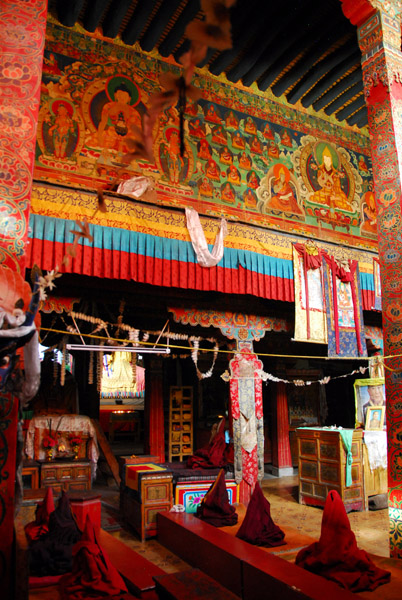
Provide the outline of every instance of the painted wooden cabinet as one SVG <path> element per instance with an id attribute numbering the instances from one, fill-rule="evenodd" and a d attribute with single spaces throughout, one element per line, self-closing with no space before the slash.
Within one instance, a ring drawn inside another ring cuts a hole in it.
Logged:
<path id="1" fill-rule="evenodd" d="M 169 512 L 172 506 L 173 498 L 172 480 L 173 476 L 170 472 L 163 471 L 159 475 L 153 472 L 140 474 L 137 492 L 125 487 L 121 492 L 120 506 L 124 518 L 127 523 L 136 530 L 140 537 L 141 541 L 154 536 L 157 534 L 157 519 L 156 515 L 160 512 Z"/>
<path id="2" fill-rule="evenodd" d="M 328 493 L 332 490 L 336 490 L 342 498 L 347 512 L 354 510 L 360 511 L 367 510 L 367 500 L 364 487 L 363 451 L 363 430 L 354 430 L 351 449 L 352 459 L 351 470 L 352 482 L 351 486 L 346 487 L 346 468 L 347 456 L 339 429 L 311 428 L 298 428 L 296 431 L 298 446 L 299 485 L 299 503 L 323 507 Z"/>
<path id="3" fill-rule="evenodd" d="M 168 446 L 169 462 L 176 461 L 184 461 L 193 454 L 193 439 L 194 435 L 193 428 L 193 388 L 188 386 L 184 387 L 171 386 L 170 390 L 169 415 L 169 435 Z"/>
<path id="4" fill-rule="evenodd" d="M 42 488 L 52 487 L 54 491 L 60 493 L 62 490 L 67 491 L 83 491 L 91 489 L 91 466 L 90 461 L 84 460 L 79 460 L 75 461 L 58 461 L 42 462 L 40 470 L 40 484 Z"/>

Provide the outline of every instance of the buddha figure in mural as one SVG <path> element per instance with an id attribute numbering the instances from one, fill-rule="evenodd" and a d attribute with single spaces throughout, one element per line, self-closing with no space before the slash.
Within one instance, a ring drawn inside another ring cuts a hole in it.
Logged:
<path id="1" fill-rule="evenodd" d="M 241 181 L 240 174 L 237 168 L 233 165 L 231 165 L 227 173 L 227 177 L 229 182 L 234 184 L 236 185 L 240 185 Z"/>
<path id="2" fill-rule="evenodd" d="M 141 128 L 141 119 L 140 115 L 133 105 L 136 101 L 138 97 L 138 92 L 134 91 L 130 88 L 134 85 L 127 80 L 127 83 L 123 82 L 113 88 L 109 83 L 107 89 L 110 101 L 103 105 L 100 122 L 98 128 L 98 142 L 101 147 L 127 152 L 129 149 L 126 144 L 126 139 L 132 127 L 136 127 Z"/>
<path id="3" fill-rule="evenodd" d="M 254 136 L 251 141 L 250 146 L 250 151 L 256 153 L 261 154 L 263 151 L 263 146 L 257 137 L 258 136 Z"/>
<path id="4" fill-rule="evenodd" d="M 207 177 L 204 177 L 199 185 L 199 191 L 200 195 L 207 197 L 212 197 L 213 195 L 213 187 L 211 183 Z"/>
<path id="5" fill-rule="evenodd" d="M 247 155 L 245 151 L 243 151 L 238 157 L 239 167 L 243 169 L 250 169 L 252 166 L 252 162 L 251 158 Z"/>
<path id="6" fill-rule="evenodd" d="M 271 198 L 268 204 L 270 208 L 276 209 L 286 212 L 298 214 L 303 214 L 303 212 L 299 206 L 293 188 L 290 183 L 291 174 L 285 165 L 279 163 L 274 166 L 273 175 L 274 175 L 271 186 Z"/>
<path id="7" fill-rule="evenodd" d="M 205 169 L 205 173 L 209 178 L 210 179 L 214 181 L 220 181 L 220 170 L 215 160 L 211 159 L 209 159 L 206 165 Z"/>
<path id="8" fill-rule="evenodd" d="M 215 123 L 219 123 L 221 122 L 221 118 L 217 110 L 214 105 L 215 104 L 209 104 L 207 109 L 205 115 L 206 120 Z"/>
<path id="9" fill-rule="evenodd" d="M 243 200 L 245 208 L 254 209 L 257 207 L 257 200 L 254 192 L 251 188 L 247 188 L 243 195 Z"/>
<path id="10" fill-rule="evenodd" d="M 232 165 L 233 161 L 233 155 L 230 150 L 226 147 L 222 149 L 220 156 L 220 162 L 224 164 L 231 165 Z"/>
<path id="11" fill-rule="evenodd" d="M 244 130 L 245 132 L 250 134 L 255 135 L 257 134 L 257 128 L 253 120 L 249 115 L 246 119 Z"/>
<path id="12" fill-rule="evenodd" d="M 247 178 L 248 186 L 253 189 L 257 189 L 259 187 L 260 183 L 259 179 L 255 172 L 253 171 L 251 171 L 247 176 Z"/>
<path id="13" fill-rule="evenodd" d="M 233 188 L 229 182 L 225 182 L 227 183 L 223 185 L 221 189 L 221 199 L 225 202 L 230 204 L 234 204 L 235 200 L 235 193 Z"/>
<path id="14" fill-rule="evenodd" d="M 202 138 L 198 144 L 198 158 L 200 159 L 207 160 L 211 158 L 211 150 L 208 141 L 204 138 L 203 140 Z"/>
<path id="15" fill-rule="evenodd" d="M 335 158 L 338 162 L 338 158 L 334 151 L 330 149 L 327 144 L 322 151 L 322 161 L 318 162 L 317 175 L 317 182 L 320 188 L 311 194 L 310 200 L 316 203 L 328 206 L 332 209 L 337 209 L 353 211 L 351 204 L 341 186 L 342 173 L 334 163 Z"/>
<path id="16" fill-rule="evenodd" d="M 225 123 L 227 128 L 228 127 L 229 127 L 237 129 L 239 125 L 238 119 L 236 117 L 233 111 L 229 111 L 229 112 L 226 116 Z"/>
<path id="17" fill-rule="evenodd" d="M 245 149 L 245 142 L 243 138 L 239 132 L 235 132 L 232 137 L 232 144 L 233 148 L 244 149 Z"/>
<path id="18" fill-rule="evenodd" d="M 263 132 L 262 132 L 265 139 L 273 140 L 274 139 L 274 135 L 270 126 L 268 122 L 267 122 L 264 127 Z"/>
<path id="19" fill-rule="evenodd" d="M 227 137 L 225 133 L 222 125 L 217 125 L 212 131 L 212 136 L 211 141 L 217 143 L 217 144 L 226 145 L 227 143 Z"/>
<path id="20" fill-rule="evenodd" d="M 282 134 L 281 139 L 283 145 L 290 147 L 292 147 L 292 140 L 289 134 L 286 129 L 285 129 Z"/>
<path id="21" fill-rule="evenodd" d="M 362 205 L 363 223 L 360 231 L 365 233 L 375 235 L 377 234 L 377 217 L 376 210 L 375 197 L 373 191 L 369 191 L 365 193 L 364 198 Z"/>

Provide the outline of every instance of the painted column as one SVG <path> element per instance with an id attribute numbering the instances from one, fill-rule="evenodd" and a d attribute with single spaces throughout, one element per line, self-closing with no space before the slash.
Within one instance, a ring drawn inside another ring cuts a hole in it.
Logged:
<path id="1" fill-rule="evenodd" d="M 25 267 L 25 248 L 27 237 L 39 104 L 47 10 L 47 0 L 2 0 L 0 8 L 0 263 L 24 275 Z M 15 571 L 13 561 L 14 497 L 16 458 L 18 401 L 10 394 L 0 392 L 0 422 L 1 428 L 0 445 L 0 585 L 4 599 L 15 597 L 12 576 Z"/>
<path id="2" fill-rule="evenodd" d="M 0 11 L 0 121 L 1 125 L 0 148 L 0 262 L 23 274 L 25 267 L 25 248 L 27 240 L 33 167 L 35 155 L 36 134 L 39 106 L 47 8 L 47 0 L 2 0 Z"/>
<path id="3" fill-rule="evenodd" d="M 362 1 L 345 0 L 343 6 L 344 13 L 358 28 L 358 40 L 361 51 L 365 98 L 368 109 L 368 119 L 372 148 L 373 175 L 375 190 L 382 291 L 382 317 L 384 336 L 384 355 L 391 357 L 385 361 L 385 376 L 387 400 L 388 470 L 390 529 L 390 556 L 402 558 L 402 361 L 402 250 L 401 177 L 402 155 L 402 70 L 400 1 L 388 2 L 381 0 Z"/>
<path id="4" fill-rule="evenodd" d="M 289 437 L 289 427 L 288 404 L 286 390 L 286 385 L 282 382 L 276 383 L 276 401 L 273 399 L 273 414 L 274 424 L 272 436 L 272 474 L 279 477 L 293 475 L 293 469 Z"/>
<path id="5" fill-rule="evenodd" d="M 144 417 L 145 439 L 145 453 L 153 456 L 157 456 L 161 463 L 165 462 L 164 418 L 163 399 L 163 361 L 159 358 L 154 358 L 149 361 L 149 365 L 146 369 L 145 400 L 145 413 Z"/>

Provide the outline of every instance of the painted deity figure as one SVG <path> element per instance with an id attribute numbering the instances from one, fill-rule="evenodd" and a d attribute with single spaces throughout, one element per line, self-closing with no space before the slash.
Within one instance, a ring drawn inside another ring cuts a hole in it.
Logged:
<path id="1" fill-rule="evenodd" d="M 101 118 L 98 129 L 98 141 L 100 146 L 119 151 L 128 151 L 126 143 L 126 137 L 130 130 L 133 126 L 141 128 L 141 118 L 138 112 L 134 107 L 130 105 L 131 97 L 128 87 L 123 83 L 114 89 L 114 99 L 104 105 L 101 115 Z"/>
<path id="2" fill-rule="evenodd" d="M 235 202 L 235 193 L 230 183 L 226 182 L 222 188 L 221 191 L 221 199 L 225 202 L 232 204 Z"/>
<path id="3" fill-rule="evenodd" d="M 211 179 L 215 181 L 220 181 L 220 170 L 215 160 L 211 159 L 209 159 L 206 165 L 205 172 L 207 176 Z"/>
<path id="4" fill-rule="evenodd" d="M 211 150 L 207 140 L 204 138 L 205 139 L 201 139 L 198 145 L 198 158 L 202 159 L 207 160 L 211 158 Z"/>
<path id="5" fill-rule="evenodd" d="M 221 118 L 213 104 L 209 104 L 205 116 L 206 120 L 215 123 L 219 123 L 221 122 Z"/>
<path id="6" fill-rule="evenodd" d="M 263 132 L 262 132 L 265 139 L 273 140 L 274 139 L 274 135 L 270 126 L 268 122 L 267 122 L 264 127 Z"/>
<path id="7" fill-rule="evenodd" d="M 247 155 L 245 151 L 243 151 L 238 157 L 239 167 L 243 169 L 250 169 L 252 165 L 252 161 L 250 157 Z"/>
<path id="8" fill-rule="evenodd" d="M 220 155 L 220 162 L 224 164 L 231 165 L 233 162 L 233 155 L 227 147 L 224 147 Z"/>
<path id="9" fill-rule="evenodd" d="M 298 204 L 292 187 L 290 184 L 290 173 L 285 165 L 277 164 L 274 168 L 274 178 L 272 184 L 272 188 L 273 194 L 269 203 L 269 207 L 291 213 L 302 214 L 302 212 Z"/>
<path id="10" fill-rule="evenodd" d="M 53 125 L 47 130 L 52 139 L 54 150 L 54 154 L 56 158 L 67 158 L 67 150 L 70 140 L 75 134 L 75 124 L 69 112 L 68 105 L 61 101 L 57 106 L 55 119 Z"/>
<path id="11" fill-rule="evenodd" d="M 224 132 L 222 125 L 217 125 L 212 131 L 212 142 L 214 142 L 218 144 L 225 145 L 227 144 L 227 137 L 225 133 Z"/>
<path id="12" fill-rule="evenodd" d="M 228 181 L 236 185 L 240 185 L 241 181 L 240 176 L 240 174 L 237 168 L 233 165 L 231 165 L 227 173 Z"/>
<path id="13" fill-rule="evenodd" d="M 249 115 L 246 119 L 245 126 L 244 128 L 245 132 L 254 135 L 256 135 L 257 132 L 257 128 L 253 120 Z"/>
<path id="14" fill-rule="evenodd" d="M 243 138 L 239 132 L 237 132 L 233 134 L 232 139 L 232 146 L 235 148 L 241 149 L 245 149 L 245 142 Z"/>
<path id="15" fill-rule="evenodd" d="M 237 119 L 233 111 L 228 111 L 230 112 L 226 115 L 225 124 L 226 122 L 226 127 L 229 127 L 237 129 L 239 124 Z"/>
<path id="16" fill-rule="evenodd" d="M 364 196 L 364 201 L 362 206 L 363 218 L 363 223 L 361 229 L 361 231 L 366 233 L 377 234 L 377 218 L 375 201 L 375 197 L 373 191 L 368 191 Z"/>
<path id="17" fill-rule="evenodd" d="M 260 183 L 259 179 L 254 171 L 252 171 L 247 175 L 248 186 L 253 189 L 257 189 L 259 187 Z"/>
<path id="18" fill-rule="evenodd" d="M 200 195 L 208 197 L 212 197 L 213 195 L 213 187 L 211 183 L 207 177 L 204 177 L 202 180 L 200 186 L 199 184 L 199 189 Z"/>
<path id="19" fill-rule="evenodd" d="M 316 203 L 325 205 L 331 208 L 335 208 L 343 210 L 352 211 L 352 207 L 346 195 L 341 188 L 341 173 L 335 166 L 333 162 L 333 156 L 331 151 L 326 145 L 322 153 L 322 161 L 317 170 L 317 181 L 320 188 L 311 195 L 311 200 Z"/>
<path id="20" fill-rule="evenodd" d="M 288 147 L 292 147 L 292 142 L 291 138 L 288 133 L 286 129 L 285 129 L 282 134 L 281 138 L 282 144 Z"/>
<path id="21" fill-rule="evenodd" d="M 257 136 L 254 136 L 251 141 L 250 145 L 250 149 L 251 151 L 252 152 L 260 154 L 263 152 L 263 147 L 261 143 L 258 139 Z"/>

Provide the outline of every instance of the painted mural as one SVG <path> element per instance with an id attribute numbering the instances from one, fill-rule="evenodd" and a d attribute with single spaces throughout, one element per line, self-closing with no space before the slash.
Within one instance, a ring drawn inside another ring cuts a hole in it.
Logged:
<path id="1" fill-rule="evenodd" d="M 257 93 L 227 84 L 199 71 L 194 78 L 194 85 L 203 91 L 200 101 L 186 103 L 184 152 L 180 152 L 179 115 L 177 108 L 171 108 L 162 113 L 154 127 L 154 163 L 140 159 L 125 163 L 132 139 L 139 127 L 151 94 L 161 89 L 159 78 L 162 73 L 178 70 L 173 64 L 127 47 L 88 37 L 52 24 L 48 29 L 43 74 L 41 107 L 39 119 L 35 178 L 92 189 L 106 188 L 116 180 L 143 174 L 153 179 L 159 203 L 166 205 L 192 206 L 204 214 L 228 217 L 263 226 L 367 248 L 375 248 L 377 238 L 375 205 L 373 193 L 369 139 L 362 134 L 280 104 Z"/>

